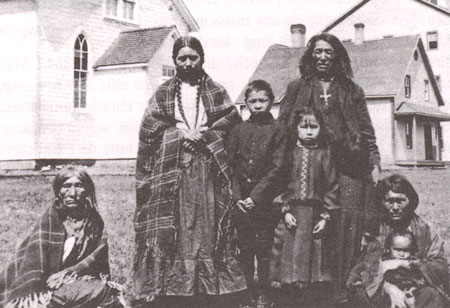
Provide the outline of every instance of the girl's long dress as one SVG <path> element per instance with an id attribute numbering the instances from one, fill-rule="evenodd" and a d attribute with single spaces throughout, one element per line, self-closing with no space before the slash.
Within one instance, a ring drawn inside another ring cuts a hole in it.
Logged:
<path id="1" fill-rule="evenodd" d="M 370 169 L 365 168 L 349 173 L 348 169 L 354 166 L 345 165 L 340 167 L 338 180 L 340 193 L 339 203 L 341 208 L 340 217 L 336 223 L 336 232 L 337 236 L 335 244 L 335 249 L 336 255 L 334 260 L 336 273 L 336 296 L 338 300 L 345 300 L 347 296 L 346 293 L 346 280 L 351 269 L 355 264 L 357 259 L 360 254 L 362 235 L 365 232 L 375 233 L 378 224 L 375 200 L 375 188 L 371 176 Z M 346 128 L 343 127 L 344 121 L 350 121 L 344 118 L 345 111 L 341 109 L 339 95 L 340 90 L 337 82 L 332 82 L 327 92 L 331 95 L 326 103 L 322 97 L 323 91 L 322 86 L 318 80 L 313 80 L 312 99 L 311 104 L 321 112 L 326 131 L 340 138 Z"/>
<path id="2" fill-rule="evenodd" d="M 337 209 L 336 198 L 338 188 L 334 168 L 331 166 L 328 149 L 309 149 L 297 146 L 293 153 L 293 166 L 290 184 L 287 192 L 280 196 L 281 203 L 289 206 L 291 212 L 297 220 L 297 227 L 293 229 L 287 229 L 282 218 L 276 229 L 271 266 L 271 280 L 283 284 L 310 283 L 326 281 L 332 281 L 333 241 L 330 225 L 319 235 L 313 235 L 312 231 L 315 225 L 320 219 L 319 215 L 325 211 Z"/>

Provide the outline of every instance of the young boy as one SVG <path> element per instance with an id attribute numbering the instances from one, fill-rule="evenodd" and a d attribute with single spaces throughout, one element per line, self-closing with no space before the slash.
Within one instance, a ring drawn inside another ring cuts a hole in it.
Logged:
<path id="1" fill-rule="evenodd" d="M 251 114 L 248 120 L 238 125 L 231 131 L 228 144 L 228 152 L 231 166 L 233 170 L 232 188 L 233 200 L 236 207 L 235 217 L 239 240 L 240 256 L 240 262 L 247 280 L 248 288 L 247 302 L 243 307 L 254 304 L 259 308 L 271 306 L 271 300 L 268 293 L 270 288 L 269 275 L 269 261 L 274 229 L 279 218 L 272 206 L 272 200 L 283 191 L 289 177 L 287 170 L 287 163 L 289 131 L 287 127 L 274 119 L 270 112 L 274 97 L 273 91 L 268 83 L 263 80 L 256 80 L 251 82 L 245 92 L 245 102 Z M 255 270 L 257 270 L 258 284 L 254 282 Z M 255 256 L 257 260 L 257 269 L 255 269 Z"/>

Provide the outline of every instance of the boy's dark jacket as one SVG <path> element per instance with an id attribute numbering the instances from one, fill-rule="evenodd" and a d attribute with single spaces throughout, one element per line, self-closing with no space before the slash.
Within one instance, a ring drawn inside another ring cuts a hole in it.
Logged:
<path id="1" fill-rule="evenodd" d="M 241 123 L 234 127 L 229 136 L 227 149 L 229 156 L 229 163 L 232 168 L 232 187 L 233 201 L 244 200 L 249 196 L 255 202 L 255 208 L 264 208 L 269 209 L 274 198 L 279 194 L 283 192 L 289 178 L 288 167 L 289 145 L 290 133 L 287 126 L 278 121 L 274 120 L 273 116 L 269 113 L 251 115 L 247 121 Z"/>

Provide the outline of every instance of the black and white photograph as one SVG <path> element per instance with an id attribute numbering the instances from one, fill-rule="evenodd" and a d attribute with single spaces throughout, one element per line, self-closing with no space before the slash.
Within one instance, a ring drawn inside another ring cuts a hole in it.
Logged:
<path id="1" fill-rule="evenodd" d="M 450 308 L 450 113 L 450 0 L 0 0 L 0 263 L 0 308 Z"/>

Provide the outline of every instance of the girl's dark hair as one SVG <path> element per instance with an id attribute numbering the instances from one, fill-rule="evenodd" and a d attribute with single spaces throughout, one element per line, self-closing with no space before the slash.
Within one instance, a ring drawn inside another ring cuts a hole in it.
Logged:
<path id="1" fill-rule="evenodd" d="M 305 116 L 314 116 L 317 120 L 319 124 L 320 128 L 318 139 L 318 144 L 320 147 L 324 147 L 327 145 L 327 141 L 324 123 L 323 119 L 320 112 L 315 108 L 314 107 L 306 106 L 308 107 L 304 107 L 299 110 L 295 112 L 294 119 L 294 124 L 293 129 L 295 134 L 297 134 L 298 125 L 299 125 L 302 120 Z"/>
<path id="2" fill-rule="evenodd" d="M 419 202 L 419 197 L 416 191 L 412 185 L 404 176 L 398 174 L 394 174 L 385 178 L 379 182 L 376 188 L 376 198 L 378 205 L 383 212 L 387 211 L 382 204 L 386 194 L 390 191 L 403 194 L 409 199 L 409 204 L 406 212 L 408 215 L 412 215 L 417 207 Z"/>
<path id="3" fill-rule="evenodd" d="M 418 250 L 418 248 L 416 240 L 412 232 L 406 229 L 401 229 L 399 230 L 395 230 L 389 233 L 386 239 L 385 244 L 385 253 L 388 258 L 390 257 L 390 248 L 392 247 L 395 237 L 405 237 L 409 238 L 411 242 L 410 251 L 412 255 L 413 255 L 417 254 Z"/>
<path id="4" fill-rule="evenodd" d="M 322 33 L 314 36 L 309 40 L 307 45 L 306 50 L 300 60 L 300 73 L 304 79 L 309 80 L 312 78 L 315 67 L 314 68 L 315 62 L 313 58 L 313 52 L 317 41 L 322 40 L 330 44 L 334 48 L 335 55 L 331 69 L 331 73 L 339 80 L 345 84 L 350 84 L 353 77 L 353 72 L 351 66 L 351 61 L 347 52 L 347 51 L 341 41 L 335 36 L 331 34 L 327 33 Z"/>
<path id="5" fill-rule="evenodd" d="M 253 91 L 257 92 L 260 91 L 264 91 L 272 103 L 274 100 L 274 94 L 272 89 L 270 85 L 267 81 L 260 79 L 256 80 L 254 80 L 249 83 L 246 90 L 245 91 L 245 101 L 247 101 L 249 94 Z"/>
<path id="6" fill-rule="evenodd" d="M 201 59 L 201 62 L 204 63 L 204 50 L 201 43 L 197 38 L 190 36 L 183 36 L 176 39 L 173 46 L 172 57 L 174 62 L 175 62 L 179 52 L 183 47 L 189 47 L 195 50 L 199 55 Z"/>

